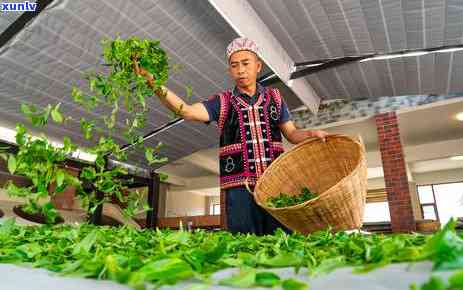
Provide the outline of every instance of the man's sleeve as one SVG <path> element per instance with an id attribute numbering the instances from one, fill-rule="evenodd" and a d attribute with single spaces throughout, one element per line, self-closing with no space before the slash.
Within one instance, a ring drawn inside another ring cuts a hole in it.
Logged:
<path id="1" fill-rule="evenodd" d="M 282 124 L 290 120 L 291 120 L 291 115 L 287 106 L 285 102 L 282 100 L 281 106 L 280 119 L 280 124 Z"/>
<path id="2" fill-rule="evenodd" d="M 220 110 L 220 100 L 218 95 L 213 95 L 206 100 L 201 102 L 205 107 L 209 115 L 209 119 L 210 121 L 205 123 L 208 123 L 212 121 L 218 122 L 219 118 Z"/>

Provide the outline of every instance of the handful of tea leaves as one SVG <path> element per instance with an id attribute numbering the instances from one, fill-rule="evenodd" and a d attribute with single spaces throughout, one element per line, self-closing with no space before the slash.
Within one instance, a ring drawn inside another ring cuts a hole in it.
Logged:
<path id="1" fill-rule="evenodd" d="M 302 203 L 307 201 L 313 199 L 319 195 L 316 193 L 311 192 L 307 187 L 303 187 L 301 191 L 301 194 L 292 196 L 284 193 L 280 193 L 280 195 L 275 197 L 271 197 L 267 199 L 267 205 L 271 207 L 278 208 L 287 207 Z"/>

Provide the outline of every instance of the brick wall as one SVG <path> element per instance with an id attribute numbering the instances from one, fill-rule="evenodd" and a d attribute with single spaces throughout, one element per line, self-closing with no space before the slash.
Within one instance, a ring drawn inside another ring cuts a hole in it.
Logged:
<path id="1" fill-rule="evenodd" d="M 386 189 L 391 218 L 391 224 L 393 232 L 405 232 L 414 231 L 416 228 L 409 188 L 405 161 L 398 124 L 397 116 L 395 112 L 390 112 L 377 115 L 375 117 L 378 135 L 378 142 L 380 149 L 382 159 Z"/>

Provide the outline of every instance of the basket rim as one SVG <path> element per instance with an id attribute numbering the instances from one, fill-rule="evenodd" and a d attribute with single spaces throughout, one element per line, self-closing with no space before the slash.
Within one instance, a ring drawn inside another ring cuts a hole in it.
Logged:
<path id="1" fill-rule="evenodd" d="M 309 204 L 318 200 L 322 197 L 326 195 L 331 189 L 349 177 L 353 173 L 355 173 L 360 170 L 361 165 L 362 166 L 361 160 L 365 158 L 360 154 L 357 160 L 357 165 L 352 171 L 352 173 L 346 176 L 341 179 L 336 183 L 322 193 L 321 193 L 316 197 L 305 202 L 290 206 L 286 207 L 277 208 L 273 207 L 268 207 L 264 202 L 260 200 L 259 196 L 255 192 L 262 182 L 263 179 L 268 173 L 272 167 L 276 166 L 282 159 L 293 151 L 313 142 L 320 141 L 320 138 L 310 138 L 298 144 L 289 150 L 280 155 L 275 161 L 271 163 L 269 167 L 265 170 L 262 176 L 258 180 L 253 193 L 255 201 L 262 207 L 269 210 L 274 211 L 280 211 L 290 209 L 298 209 L 304 207 Z M 354 143 L 359 147 L 362 152 L 366 152 L 363 143 L 349 136 L 340 134 L 331 134 L 325 137 L 328 138 L 339 138 L 346 139 Z"/>

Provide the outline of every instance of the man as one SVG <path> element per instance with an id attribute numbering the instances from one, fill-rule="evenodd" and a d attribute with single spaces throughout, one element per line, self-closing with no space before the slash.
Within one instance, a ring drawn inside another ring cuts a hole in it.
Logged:
<path id="1" fill-rule="evenodd" d="M 255 42 L 246 38 L 239 38 L 232 41 L 227 49 L 229 73 L 236 83 L 235 89 L 225 91 L 211 97 L 205 101 L 189 105 L 165 87 L 155 92 L 160 98 L 163 104 L 172 111 L 178 112 L 186 120 L 202 122 L 217 121 L 220 137 L 220 148 L 219 152 L 220 166 L 220 181 L 221 189 L 225 190 L 226 202 L 227 226 L 228 230 L 234 233 L 272 234 L 277 227 L 285 227 L 256 204 L 251 193 L 246 188 L 253 189 L 258 179 L 270 164 L 274 160 L 283 152 L 281 132 L 289 142 L 296 144 L 313 137 L 324 139 L 327 133 L 323 131 L 309 131 L 297 129 L 290 119 L 289 111 L 278 90 L 264 87 L 256 81 L 263 65 L 259 58 L 259 50 Z M 145 76 L 148 82 L 152 86 L 154 79 L 152 75 L 142 68 L 135 62 L 135 73 Z"/>

